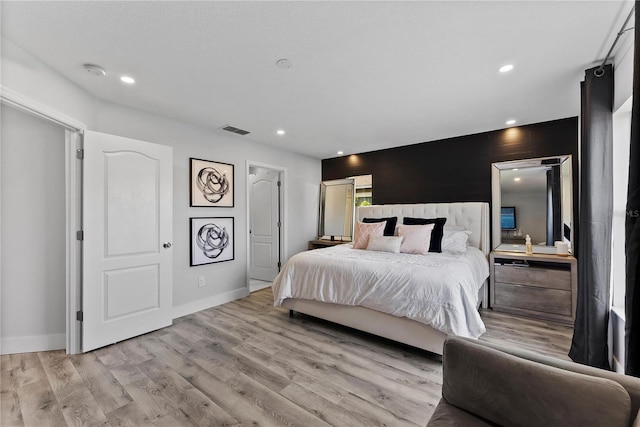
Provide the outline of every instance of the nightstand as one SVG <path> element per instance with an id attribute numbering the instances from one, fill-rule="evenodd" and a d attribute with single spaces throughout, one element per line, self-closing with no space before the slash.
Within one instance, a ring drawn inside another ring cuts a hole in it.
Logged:
<path id="1" fill-rule="evenodd" d="M 334 240 L 334 241 L 322 239 L 317 239 L 319 240 L 315 240 L 309 241 L 308 245 L 308 249 L 310 250 L 322 248 L 332 246 L 338 245 L 340 244 L 351 243 L 350 241 L 346 241 Z"/>
<path id="2" fill-rule="evenodd" d="M 575 317 L 577 294 L 577 260 L 572 256 L 563 257 L 553 254 L 537 254 L 527 255 L 523 253 L 493 251 L 490 255 L 490 273 L 491 279 L 490 300 L 492 309 L 512 314 L 564 323 L 573 324 Z"/>

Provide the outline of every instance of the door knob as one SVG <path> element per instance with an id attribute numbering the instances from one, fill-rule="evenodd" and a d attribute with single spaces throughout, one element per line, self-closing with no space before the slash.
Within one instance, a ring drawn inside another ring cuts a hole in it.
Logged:
<path id="1" fill-rule="evenodd" d="M 173 245 L 169 242 L 165 242 L 163 245 L 163 247 L 168 249 L 169 248 Z"/>

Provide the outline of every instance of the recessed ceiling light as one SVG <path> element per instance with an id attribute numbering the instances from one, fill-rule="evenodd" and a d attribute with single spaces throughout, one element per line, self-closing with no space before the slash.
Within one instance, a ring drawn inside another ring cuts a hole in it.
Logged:
<path id="1" fill-rule="evenodd" d="M 516 123 L 516 120 L 512 119 L 506 121 L 506 125 L 512 125 Z"/>
<path id="2" fill-rule="evenodd" d="M 338 155 L 342 155 L 345 153 L 342 151 L 338 151 L 337 153 Z"/>
<path id="3" fill-rule="evenodd" d="M 513 171 L 518 171 L 518 168 L 514 168 L 514 169 L 511 170 Z"/>
<path id="4" fill-rule="evenodd" d="M 522 179 L 520 177 L 516 177 L 515 179 L 514 177 L 514 181 L 518 182 Z"/>
<path id="5" fill-rule="evenodd" d="M 281 129 L 279 129 L 278 131 L 277 129 L 277 134 L 280 135 L 284 135 L 285 133 L 285 131 Z"/>
<path id="6" fill-rule="evenodd" d="M 129 84 L 133 84 L 135 83 L 135 79 L 129 76 L 124 76 L 124 75 L 120 77 L 120 80 L 124 83 Z"/>
<path id="7" fill-rule="evenodd" d="M 512 64 L 508 64 L 499 68 L 499 72 L 504 73 L 511 71 L 514 67 Z"/>

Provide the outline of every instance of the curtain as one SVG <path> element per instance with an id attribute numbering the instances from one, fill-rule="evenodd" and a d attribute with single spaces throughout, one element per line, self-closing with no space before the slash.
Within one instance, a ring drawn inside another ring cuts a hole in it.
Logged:
<path id="1" fill-rule="evenodd" d="M 610 64 L 604 67 L 604 74 L 597 78 L 594 68 L 585 71 L 585 79 L 581 84 L 581 122 L 579 222 L 580 226 L 578 248 L 578 291 L 576 317 L 572 342 L 569 356 L 576 362 L 609 370 L 608 353 L 608 324 L 610 300 L 610 270 L 611 234 L 613 205 L 612 194 L 612 146 L 613 142 L 612 121 L 613 95 L 613 69 Z"/>
<path id="2" fill-rule="evenodd" d="M 546 171 L 547 185 L 547 206 L 546 213 L 547 217 L 546 238 L 546 245 L 553 246 L 555 241 L 562 241 L 562 224 L 561 197 L 561 167 L 559 161 L 553 164 L 550 169 Z"/>
<path id="3" fill-rule="evenodd" d="M 640 126 L 640 54 L 639 50 L 640 40 L 638 26 L 638 6 L 640 2 L 636 0 L 634 59 L 633 92 L 630 149 L 628 190 L 626 209 L 627 213 L 625 222 L 626 236 L 625 248 L 626 254 L 626 284 L 625 325 L 626 365 L 625 370 L 628 375 L 640 376 L 640 318 L 636 320 L 635 313 L 640 317 L 640 292 L 636 292 L 636 285 L 640 277 Z"/>

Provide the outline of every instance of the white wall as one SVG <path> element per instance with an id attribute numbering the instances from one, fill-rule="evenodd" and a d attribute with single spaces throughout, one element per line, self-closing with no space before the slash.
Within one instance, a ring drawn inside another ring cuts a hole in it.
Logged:
<path id="1" fill-rule="evenodd" d="M 541 191 L 515 192 L 510 192 L 504 194 L 501 202 L 502 206 L 516 206 L 516 225 L 523 235 L 529 234 L 533 245 L 537 245 L 541 242 L 546 242 L 546 207 L 547 203 L 546 194 L 546 187 L 539 190 Z"/>
<path id="2" fill-rule="evenodd" d="M 247 228 L 246 191 L 246 162 L 250 160 L 284 167 L 287 171 L 284 183 L 284 191 L 288 208 L 284 215 L 284 224 L 287 241 L 287 257 L 306 248 L 308 240 L 315 238 L 318 210 L 318 194 L 321 177 L 321 164 L 320 160 L 253 142 L 246 136 L 228 136 L 221 131 L 203 128 L 186 123 L 101 101 L 81 90 L 34 57 L 5 39 L 2 39 L 2 85 L 44 105 L 85 123 L 88 129 L 168 145 L 174 147 L 174 281 L 173 301 L 175 317 L 183 315 L 246 295 L 246 238 Z M 235 261 L 189 268 L 189 218 L 195 216 L 235 216 Z M 196 157 L 235 164 L 235 208 L 189 208 L 189 157 Z M 24 311 L 3 318 L 3 323 L 22 323 L 32 316 L 32 312 Z M 50 310 L 64 314 L 65 306 L 56 300 Z M 197 276 L 205 276 L 207 285 L 201 288 L 197 286 Z M 13 283 L 22 280 L 19 276 L 7 275 L 6 280 Z M 42 322 L 37 333 L 46 334 L 48 326 Z M 12 158 L 2 156 L 3 161 L 11 162 Z M 5 302 L 12 305 L 14 296 Z M 20 298 L 25 298 L 26 293 L 20 292 Z M 1 254 L 5 252 L 3 240 Z"/>
<path id="3" fill-rule="evenodd" d="M 63 128 L 46 121 L 2 105 L 1 110 L 1 191 L 2 197 L 1 230 L 2 236 L 0 301 L 1 351 L 5 353 L 30 351 L 32 344 L 45 340 L 52 348 L 65 348 L 65 181 L 65 134 Z"/>
<path id="4" fill-rule="evenodd" d="M 248 215 L 246 203 L 246 161 L 250 160 L 287 168 L 284 185 L 288 208 L 284 215 L 288 252 L 284 258 L 306 249 L 308 240 L 315 237 L 318 211 L 319 183 L 321 179 L 321 168 L 319 160 L 245 140 L 242 136 L 226 135 L 173 120 L 103 102 L 96 102 L 96 125 L 94 130 L 149 141 L 174 147 L 174 291 L 173 300 L 177 315 L 186 314 L 205 301 L 215 302 L 230 295 L 241 295 L 246 289 L 246 237 L 248 230 Z M 235 261 L 195 267 L 189 267 L 189 216 L 235 216 Z M 235 165 L 235 208 L 189 208 L 189 157 L 218 161 Z M 198 289 L 197 282 L 198 276 L 205 276 L 206 286 Z"/>

